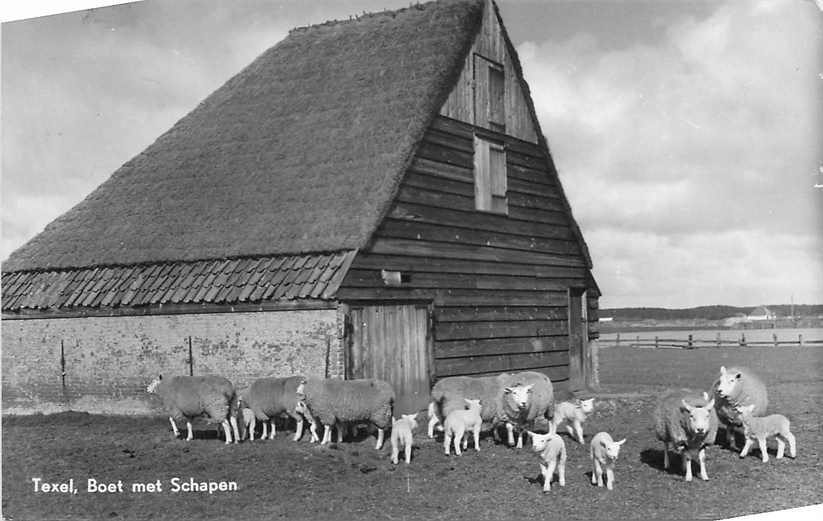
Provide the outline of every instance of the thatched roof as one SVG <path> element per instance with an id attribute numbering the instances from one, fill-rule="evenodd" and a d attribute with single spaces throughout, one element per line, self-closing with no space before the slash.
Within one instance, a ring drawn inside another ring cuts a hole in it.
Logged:
<path id="1" fill-rule="evenodd" d="M 353 250 L 364 246 L 389 206 L 415 146 L 450 91 L 481 22 L 483 0 L 448 0 L 293 31 L 206 99 L 134 159 L 125 164 L 91 194 L 10 256 L 3 266 L 3 272 L 73 268 Z"/>

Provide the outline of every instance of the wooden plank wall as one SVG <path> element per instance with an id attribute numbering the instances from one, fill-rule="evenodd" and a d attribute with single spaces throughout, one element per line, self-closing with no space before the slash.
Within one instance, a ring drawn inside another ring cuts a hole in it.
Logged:
<path id="1" fill-rule="evenodd" d="M 473 126 L 439 116 L 427 133 L 387 217 L 377 231 L 370 246 L 358 254 L 337 295 L 340 300 L 399 301 L 418 299 L 434 302 L 435 377 L 534 369 L 544 370 L 554 381 L 568 378 L 568 287 L 585 287 L 591 276 L 570 227 L 570 221 L 559 194 L 556 175 L 548 175 L 549 163 L 538 146 L 500 134 L 488 136 L 506 143 L 508 176 L 508 216 L 474 210 Z M 382 281 L 381 270 L 398 270 L 409 277 L 400 287 L 387 287 Z M 589 325 L 597 321 L 597 296 L 589 295 Z"/>
<path id="2" fill-rule="evenodd" d="M 521 85 L 522 80 L 516 73 L 512 57 L 508 53 L 501 26 L 490 0 L 485 5 L 482 25 L 470 52 L 466 56 L 459 80 L 441 109 L 440 114 L 447 117 L 489 128 L 487 118 L 475 113 L 475 88 L 482 98 L 487 91 L 488 74 L 475 72 L 475 54 L 503 66 L 505 78 L 504 83 L 504 103 L 506 134 L 537 144 L 537 132 L 526 99 L 526 95 Z"/>

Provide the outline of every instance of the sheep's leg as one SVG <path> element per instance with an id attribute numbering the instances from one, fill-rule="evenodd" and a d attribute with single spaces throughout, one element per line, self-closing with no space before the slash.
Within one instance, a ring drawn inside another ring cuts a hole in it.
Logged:
<path id="1" fill-rule="evenodd" d="M 553 472 L 550 465 L 545 465 L 541 463 L 540 465 L 543 478 L 544 482 L 543 487 L 543 493 L 548 492 L 552 489 L 550 485 Z"/>
<path id="2" fill-rule="evenodd" d="M 751 448 L 753 444 L 753 440 L 749 438 L 746 438 L 744 445 L 739 455 L 740 458 L 745 458 Z"/>
<path id="3" fill-rule="evenodd" d="M 512 423 L 508 422 L 506 423 L 507 435 L 507 441 L 509 446 L 513 446 L 515 444 L 513 430 L 514 432 L 514 426 Z"/>
<path id="4" fill-rule="evenodd" d="M 787 431 L 785 434 L 785 438 L 787 439 L 789 447 L 789 454 L 792 458 L 796 458 L 796 438 L 792 433 Z"/>
<path id="5" fill-rule="evenodd" d="M 762 462 L 766 463 L 769 459 L 767 448 L 767 443 L 765 437 L 758 437 L 757 442 L 758 440 L 758 446 L 760 450 Z"/>
<path id="6" fill-rule="evenodd" d="M 553 419 L 549 419 L 548 422 L 548 431 L 551 435 L 556 433 L 557 425 L 554 421 Z"/>
<path id="7" fill-rule="evenodd" d="M 268 436 L 268 420 L 264 420 L 260 423 L 262 423 L 262 431 L 260 439 L 263 440 L 267 438 Z"/>
<path id="8" fill-rule="evenodd" d="M 467 450 L 468 446 L 468 437 L 466 433 L 465 432 L 461 440 L 462 450 Z"/>
<path id="9" fill-rule="evenodd" d="M 428 410 L 429 418 L 427 433 L 429 438 L 434 438 L 434 427 L 439 423 L 439 419 L 435 411 L 435 406 L 434 402 L 430 402 Z"/>
<path id="10" fill-rule="evenodd" d="M 664 447 L 663 451 L 664 459 L 664 469 L 668 469 L 670 465 L 669 452 L 669 444 L 666 442 L 664 442 Z"/>
<path id="11" fill-rule="evenodd" d="M 450 447 L 452 439 L 452 433 L 450 429 L 445 429 L 444 434 L 444 449 L 445 455 L 449 456 L 450 454 Z"/>
<path id="12" fill-rule="evenodd" d="M 271 428 L 271 433 L 270 431 L 269 439 L 271 440 L 275 439 L 276 433 L 276 425 L 275 418 L 271 417 L 269 420 Z"/>
<path id="13" fill-rule="evenodd" d="M 249 421 L 247 428 L 250 441 L 253 441 L 254 439 L 256 427 L 256 417 L 252 416 Z"/>
<path id="14" fill-rule="evenodd" d="M 377 428 L 377 435 L 376 450 L 380 450 L 382 447 L 384 443 L 384 429 L 380 428 Z"/>
<path id="15" fill-rule="evenodd" d="M 405 460 L 408 465 L 410 462 L 412 451 L 412 441 L 410 438 L 405 445 Z"/>
<path id="16" fill-rule="evenodd" d="M 692 467 L 691 460 L 684 451 L 682 458 L 685 472 L 685 481 L 690 482 L 693 480 Z"/>
<path id="17" fill-rule="evenodd" d="M 175 438 L 179 437 L 179 433 L 180 434 L 175 421 L 174 421 L 173 417 L 169 417 L 169 420 L 171 424 Z"/>
<path id="18" fill-rule="evenodd" d="M 229 421 L 232 428 L 232 430 L 234 434 L 234 443 L 238 443 L 240 438 L 239 433 L 239 429 L 236 417 L 234 416 L 230 416 Z"/>
<path id="19" fill-rule="evenodd" d="M 317 434 L 317 422 L 313 420 L 310 424 L 310 443 L 314 443 L 320 440 Z"/>
<path id="20" fill-rule="evenodd" d="M 464 432 L 464 427 L 460 426 L 454 433 L 454 444 L 455 454 L 460 457 L 461 453 L 461 449 L 460 446 L 462 442 L 465 431 Z"/>
<path id="21" fill-rule="evenodd" d="M 190 442 L 193 438 L 193 431 L 191 422 L 187 420 L 187 436 L 186 440 Z"/>
<path id="22" fill-rule="evenodd" d="M 776 435 L 775 440 L 777 444 L 777 450 L 776 459 L 783 459 L 786 444 L 783 440 L 781 435 Z"/>
<path id="23" fill-rule="evenodd" d="M 295 433 L 293 439 L 295 441 L 299 441 L 302 437 L 303 433 L 304 423 L 302 418 L 298 418 L 297 420 L 296 418 L 296 428 Z"/>
<path id="24" fill-rule="evenodd" d="M 565 423 L 565 428 L 568 434 L 573 437 L 575 436 L 575 432 L 574 431 L 573 426 L 567 423 L 566 425 Z"/>
<path id="25" fill-rule="evenodd" d="M 345 427 L 343 423 L 339 422 L 338 421 L 336 425 L 337 429 L 337 443 L 342 443 L 343 439 L 343 430 Z"/>
<path id="26" fill-rule="evenodd" d="M 599 487 L 603 487 L 603 472 L 602 465 L 596 458 L 594 461 L 594 465 L 593 484 L 595 484 Z M 594 475 L 596 477 L 596 481 L 595 479 Z"/>
<path id="27" fill-rule="evenodd" d="M 480 427 L 479 425 L 475 427 L 474 432 L 474 445 L 477 452 L 481 451 L 480 447 L 479 442 L 481 426 Z"/>
<path id="28" fill-rule="evenodd" d="M 524 432 L 521 430 L 519 430 L 516 448 L 520 449 L 523 448 L 523 442 Z"/>
<path id="29" fill-rule="evenodd" d="M 561 487 L 565 487 L 565 472 L 566 458 L 565 454 L 561 454 L 558 465 L 558 471 L 559 483 Z"/>
<path id="30" fill-rule="evenodd" d="M 225 444 L 231 444 L 232 440 L 232 437 L 229 422 L 227 419 L 223 419 L 221 423 L 225 436 Z"/>
<path id="31" fill-rule="evenodd" d="M 736 446 L 736 442 L 734 428 L 730 425 L 726 425 L 726 441 L 727 445 L 730 449 L 734 449 Z"/>
<path id="32" fill-rule="evenodd" d="M 391 462 L 396 465 L 397 463 L 398 465 L 399 448 L 396 444 L 392 443 Z"/>
<path id="33" fill-rule="evenodd" d="M 333 424 L 323 424 L 324 429 L 323 438 L 321 442 L 321 445 L 327 444 L 331 442 L 331 437 Z"/>
<path id="34" fill-rule="evenodd" d="M 606 471 L 607 481 L 606 486 L 608 490 L 613 490 L 614 484 L 614 472 L 612 464 L 606 464 Z"/>
<path id="35" fill-rule="evenodd" d="M 705 481 L 709 479 L 708 477 L 705 460 L 706 457 L 705 452 L 705 448 L 701 448 L 698 455 L 700 478 Z"/>
<path id="36" fill-rule="evenodd" d="M 579 421 L 575 421 L 574 427 L 576 432 L 576 436 L 579 443 L 582 445 L 584 444 L 584 439 L 582 425 Z"/>

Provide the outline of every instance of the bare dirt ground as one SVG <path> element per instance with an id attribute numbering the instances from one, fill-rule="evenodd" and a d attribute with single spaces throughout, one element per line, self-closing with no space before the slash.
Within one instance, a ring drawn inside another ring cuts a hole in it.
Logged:
<path id="1" fill-rule="evenodd" d="M 445 457 L 440 444 L 426 439 L 422 420 L 411 465 L 389 463 L 389 445 L 375 452 L 373 436 L 324 447 L 290 440 L 290 433 L 280 432 L 276 440 L 227 446 L 215 438 L 215 431 L 200 431 L 193 442 L 173 439 L 166 418 L 105 417 L 78 413 L 3 418 L 2 516 L 10 520 L 47 519 L 508 519 L 556 518 L 565 519 L 714 519 L 823 502 L 823 483 L 820 478 L 823 437 L 823 348 L 729 348 L 686 351 L 621 348 L 602 349 L 600 359 L 603 391 L 585 428 L 587 442 L 596 431 L 607 430 L 616 438 L 628 437 L 617 466 L 615 491 L 591 486 L 588 450 L 567 437 L 568 459 L 565 486 L 542 495 L 537 460 L 529 449 L 514 450 L 484 437 L 479 454 L 471 449 L 461 457 Z M 750 365 L 769 385 L 770 410 L 790 416 L 799 447 L 798 459 L 774 460 L 762 464 L 756 449 L 744 460 L 725 448 L 713 447 L 708 450 L 709 481 L 685 483 L 679 472 L 662 470 L 662 452 L 650 425 L 655 393 L 665 387 L 689 386 L 705 390 L 721 364 Z M 235 481 L 239 490 L 210 493 L 170 491 L 173 477 L 203 481 Z M 78 494 L 34 492 L 33 477 L 56 483 L 74 479 Z M 87 478 L 103 482 L 123 482 L 124 492 L 86 493 Z M 158 481 L 164 489 L 159 492 L 131 492 L 131 484 Z"/>

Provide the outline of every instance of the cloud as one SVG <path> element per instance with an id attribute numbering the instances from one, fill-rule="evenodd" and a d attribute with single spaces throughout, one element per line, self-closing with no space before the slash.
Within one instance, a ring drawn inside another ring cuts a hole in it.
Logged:
<path id="1" fill-rule="evenodd" d="M 569 39 L 525 42 L 518 49 L 537 110 L 570 201 L 594 257 L 595 274 L 604 293 L 602 306 L 651 305 L 686 306 L 717 303 L 783 302 L 796 290 L 813 302 L 823 295 L 823 264 L 821 260 L 821 192 L 813 190 L 814 174 L 823 160 L 823 85 L 818 76 L 823 41 L 813 3 L 732 1 L 717 5 L 709 15 L 699 18 L 682 16 L 669 22 L 659 42 L 636 44 L 614 52 L 601 47 L 596 37 L 582 32 Z"/>

